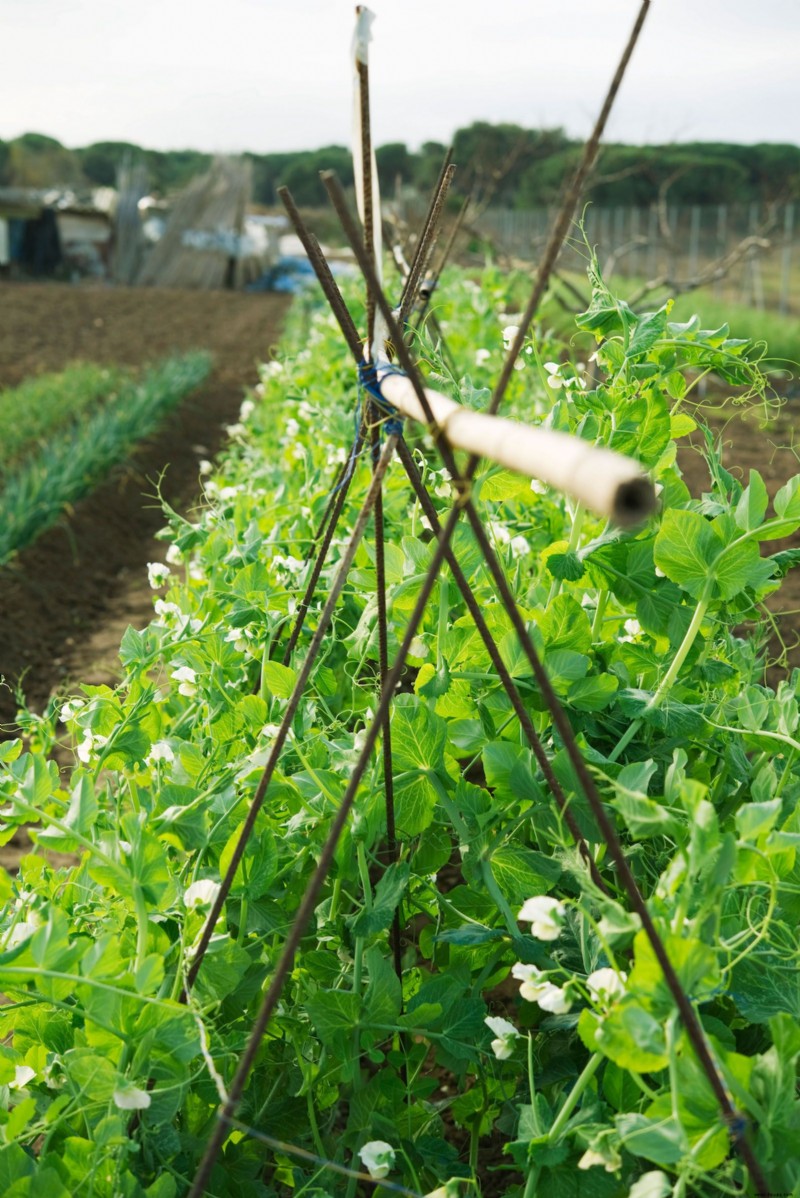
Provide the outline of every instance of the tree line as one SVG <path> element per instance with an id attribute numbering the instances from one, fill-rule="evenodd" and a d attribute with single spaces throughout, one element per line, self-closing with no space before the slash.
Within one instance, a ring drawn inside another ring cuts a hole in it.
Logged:
<path id="1" fill-rule="evenodd" d="M 649 205 L 667 191 L 671 202 L 683 204 L 730 203 L 794 198 L 800 191 L 800 146 L 767 142 L 751 145 L 695 142 L 638 146 L 613 143 L 603 147 L 588 193 L 596 204 L 614 206 Z M 476 122 L 454 133 L 453 158 L 459 165 L 451 195 L 454 204 L 470 193 L 478 202 L 523 209 L 554 203 L 578 160 L 583 143 L 567 136 L 562 129 L 526 129 L 518 125 Z M 0 186 L 114 186 L 119 165 L 127 155 L 146 164 L 153 192 L 169 196 L 209 167 L 212 155 L 195 150 L 156 151 L 125 142 L 100 142 L 74 150 L 43 134 L 29 133 L 0 144 Z M 352 184 L 352 163 L 349 148 L 334 145 L 314 150 L 244 155 L 253 163 L 254 201 L 269 207 L 276 203 L 276 188 L 285 183 L 302 206 L 316 206 L 326 202 L 319 178 L 320 169 L 335 169 L 345 185 Z M 415 151 L 400 141 L 377 147 L 376 156 L 383 194 L 390 195 L 397 187 L 429 192 L 437 178 L 446 146 L 431 140 Z"/>

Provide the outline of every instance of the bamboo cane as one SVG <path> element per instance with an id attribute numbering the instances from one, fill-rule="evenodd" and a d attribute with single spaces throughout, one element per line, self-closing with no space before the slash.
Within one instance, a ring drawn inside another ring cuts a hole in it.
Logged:
<path id="1" fill-rule="evenodd" d="M 641 522 L 656 509 L 655 488 L 637 461 L 610 450 L 597 447 L 577 437 L 540 426 L 531 426 L 467 409 L 439 392 L 425 387 L 425 393 L 439 433 L 444 435 L 453 447 L 486 458 L 568 494 L 598 514 L 609 517 L 617 524 L 628 526 Z M 405 416 L 427 425 L 429 421 L 409 378 L 387 365 L 377 366 L 380 393 L 387 402 Z"/>

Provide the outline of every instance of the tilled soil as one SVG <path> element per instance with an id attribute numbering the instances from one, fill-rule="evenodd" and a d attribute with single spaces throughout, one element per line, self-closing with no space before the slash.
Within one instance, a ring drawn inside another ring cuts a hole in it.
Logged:
<path id="1" fill-rule="evenodd" d="M 72 678 L 96 683 L 115 681 L 117 648 L 127 623 L 141 628 L 152 616 L 152 594 L 146 582 L 146 562 L 163 558 L 164 547 L 152 537 L 166 523 L 155 495 L 159 477 L 165 499 L 180 511 L 191 508 L 198 490 L 198 460 L 213 456 L 224 438 L 223 424 L 235 421 L 245 386 L 257 383 L 257 364 L 268 359 L 279 335 L 288 300 L 275 295 L 36 284 L 0 284 L 0 386 L 13 386 L 28 376 L 58 370 L 77 360 L 139 366 L 176 352 L 202 347 L 214 355 L 213 372 L 203 387 L 185 399 L 164 425 L 93 493 L 0 572 L 0 733 L 12 733 L 17 705 L 14 690 L 20 684 L 33 710 L 40 710 L 53 690 Z"/>

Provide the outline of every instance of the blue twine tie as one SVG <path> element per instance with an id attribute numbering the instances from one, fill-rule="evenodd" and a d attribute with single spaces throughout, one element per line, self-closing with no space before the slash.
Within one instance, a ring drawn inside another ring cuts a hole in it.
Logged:
<path id="1" fill-rule="evenodd" d="M 382 427 L 387 435 L 401 435 L 403 430 L 403 417 L 394 406 L 389 403 L 382 395 L 376 365 L 371 362 L 363 362 L 358 365 L 358 372 L 359 386 L 365 390 L 382 411 L 386 413 L 387 419 L 382 422 Z M 387 365 L 382 365 L 381 369 L 384 376 L 389 373 L 405 377 L 405 372 Z"/>

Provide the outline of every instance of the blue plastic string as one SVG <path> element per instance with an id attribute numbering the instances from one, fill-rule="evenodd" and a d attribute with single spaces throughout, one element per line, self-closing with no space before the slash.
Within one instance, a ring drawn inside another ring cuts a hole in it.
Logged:
<path id="1" fill-rule="evenodd" d="M 358 365 L 359 387 L 364 389 L 388 418 L 382 422 L 382 427 L 387 435 L 401 435 L 403 430 L 403 418 L 396 408 L 387 401 L 382 394 L 376 366 L 371 362 L 363 362 Z M 405 372 L 383 363 L 381 369 L 383 375 L 392 374 L 405 377 Z"/>

